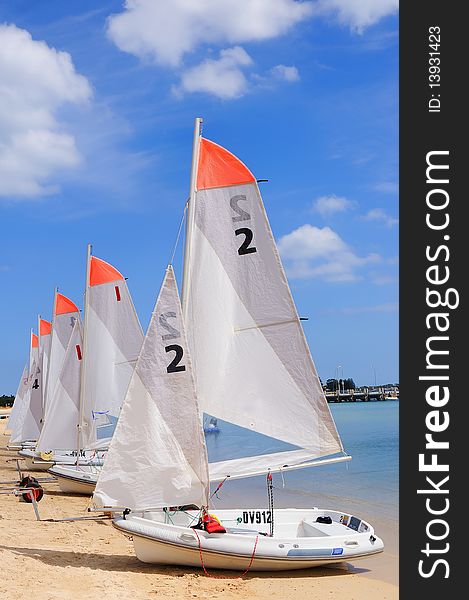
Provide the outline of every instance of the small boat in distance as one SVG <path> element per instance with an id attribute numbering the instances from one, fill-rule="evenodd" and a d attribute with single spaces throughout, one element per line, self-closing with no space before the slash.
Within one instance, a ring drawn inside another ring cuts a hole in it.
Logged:
<path id="1" fill-rule="evenodd" d="M 208 434 L 215 433 L 219 433 L 220 429 L 218 425 L 218 420 L 214 417 L 209 418 L 211 419 L 206 419 L 204 422 L 204 433 Z"/>

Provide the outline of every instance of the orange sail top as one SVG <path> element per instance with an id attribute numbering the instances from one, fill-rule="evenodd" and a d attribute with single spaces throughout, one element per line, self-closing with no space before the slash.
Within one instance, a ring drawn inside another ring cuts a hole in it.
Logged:
<path id="1" fill-rule="evenodd" d="M 120 272 L 108 263 L 92 255 L 90 263 L 90 278 L 89 285 L 92 286 L 116 281 L 120 280 L 124 280 L 124 278 Z"/>
<path id="2" fill-rule="evenodd" d="M 215 143 L 204 138 L 200 138 L 198 170 L 196 188 L 198 190 L 244 184 L 254 182 L 255 178 L 246 166 L 235 156 L 229 151 Z"/>
<path id="3" fill-rule="evenodd" d="M 38 337 L 36 334 L 32 333 L 31 334 L 31 347 L 33 348 L 37 348 L 38 346 Z"/>
<path id="4" fill-rule="evenodd" d="M 55 315 L 65 314 L 68 313 L 79 312 L 78 307 L 69 299 L 63 295 L 57 292 L 56 298 L 55 311 Z"/>
<path id="5" fill-rule="evenodd" d="M 43 336 L 51 334 L 52 326 L 52 324 L 46 320 L 40 319 L 39 322 L 39 336 Z"/>

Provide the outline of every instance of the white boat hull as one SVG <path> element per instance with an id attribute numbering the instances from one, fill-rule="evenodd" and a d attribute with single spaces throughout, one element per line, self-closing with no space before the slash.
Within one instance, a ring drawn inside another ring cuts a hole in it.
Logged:
<path id="1" fill-rule="evenodd" d="M 255 509 L 217 511 L 217 516 L 227 529 L 227 533 L 209 533 L 170 523 L 165 523 L 154 518 L 147 518 L 132 516 L 116 519 L 113 524 L 117 529 L 132 537 L 137 558 L 146 563 L 169 564 L 216 569 L 266 571 L 301 569 L 359 559 L 383 551 L 384 544 L 375 534 L 370 525 L 356 518 L 355 525 L 363 531 L 357 531 L 339 522 L 340 518 L 350 520 L 351 516 L 336 511 L 288 509 L 274 510 L 276 534 L 272 537 L 265 535 L 270 527 L 256 521 L 268 512 Z M 336 517 L 331 525 L 316 524 L 315 518 L 326 515 Z M 246 515 L 254 515 L 256 525 L 238 520 Z M 193 524 L 197 522 L 197 512 L 191 512 L 194 518 Z"/>
<path id="2" fill-rule="evenodd" d="M 34 448 L 23 448 L 18 453 L 25 465 L 24 470 L 29 471 L 46 471 L 56 464 L 72 466 L 76 464 L 76 457 L 70 452 L 61 452 L 53 453 L 50 460 L 45 460 L 41 458 L 41 454 L 35 451 Z M 84 455 L 79 462 L 80 465 L 88 465 L 91 461 L 94 464 L 102 464 L 103 460 L 100 455 L 94 459 L 89 456 Z"/>
<path id="3" fill-rule="evenodd" d="M 24 466 L 22 466 L 22 470 L 27 471 L 46 471 L 55 464 L 51 461 L 43 461 L 37 458 L 33 458 L 28 456 L 26 457 L 21 455 L 20 457 L 24 464 Z"/>
<path id="4" fill-rule="evenodd" d="M 98 475 L 94 467 L 88 469 L 84 466 L 80 466 L 78 469 L 70 466 L 55 465 L 48 469 L 48 472 L 57 478 L 57 482 L 62 492 L 70 494 L 75 494 L 91 496 L 95 488 Z"/>

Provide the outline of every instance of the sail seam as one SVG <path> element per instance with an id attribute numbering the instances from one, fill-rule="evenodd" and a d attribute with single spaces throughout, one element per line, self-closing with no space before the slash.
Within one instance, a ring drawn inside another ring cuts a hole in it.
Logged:
<path id="1" fill-rule="evenodd" d="M 240 332 L 253 329 L 257 329 L 276 326 L 286 324 L 295 323 L 299 322 L 298 321 L 297 317 L 292 319 L 274 322 L 263 324 L 257 324 L 252 326 L 244 327 L 235 327 L 234 330 L 236 333 Z"/>

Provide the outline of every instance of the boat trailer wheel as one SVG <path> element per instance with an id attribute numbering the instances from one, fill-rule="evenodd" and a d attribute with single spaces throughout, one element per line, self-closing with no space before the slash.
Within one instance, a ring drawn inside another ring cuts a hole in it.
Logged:
<path id="1" fill-rule="evenodd" d="M 23 500 L 27 503 L 32 503 L 31 493 L 34 497 L 34 501 L 39 502 L 43 497 L 44 493 L 43 489 L 39 483 L 36 478 L 29 476 L 24 476 L 20 482 L 20 488 L 30 488 L 29 490 L 22 493 Z"/>

